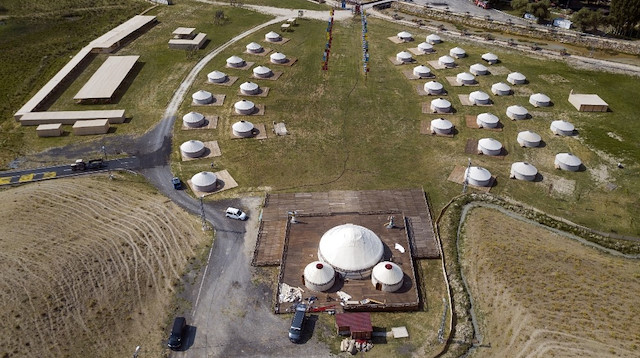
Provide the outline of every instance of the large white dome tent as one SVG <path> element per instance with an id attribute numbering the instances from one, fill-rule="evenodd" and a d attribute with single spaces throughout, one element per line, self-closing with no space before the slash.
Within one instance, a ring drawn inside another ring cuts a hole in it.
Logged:
<path id="1" fill-rule="evenodd" d="M 282 38 L 281 35 L 273 31 L 271 31 L 266 34 L 265 35 L 265 40 L 269 42 L 276 42 L 281 41 Z"/>
<path id="2" fill-rule="evenodd" d="M 459 47 L 455 47 L 451 49 L 450 48 L 449 55 L 452 57 L 460 59 L 461 58 L 466 57 L 466 51 L 463 49 Z"/>
<path id="3" fill-rule="evenodd" d="M 252 53 L 260 53 L 264 51 L 263 47 L 259 44 L 255 42 L 250 42 L 246 47 L 247 52 Z"/>
<path id="4" fill-rule="evenodd" d="M 509 74 L 508 73 L 507 80 L 508 82 L 515 85 L 520 84 L 525 84 L 526 82 L 526 77 L 521 73 L 517 72 L 513 72 Z"/>
<path id="5" fill-rule="evenodd" d="M 472 166 L 466 169 L 465 168 L 464 176 L 467 180 L 470 185 L 485 187 L 489 186 L 491 183 L 491 173 L 487 169 L 480 167 L 476 166 Z"/>
<path id="6" fill-rule="evenodd" d="M 483 138 L 478 141 L 477 149 L 479 154 L 482 154 L 492 156 L 497 156 L 501 154 L 503 148 L 502 144 L 498 141 L 492 138 Z"/>
<path id="7" fill-rule="evenodd" d="M 434 52 L 433 45 L 427 42 L 423 42 L 419 44 L 418 44 L 417 48 L 424 53 L 430 53 Z"/>
<path id="8" fill-rule="evenodd" d="M 411 53 L 407 51 L 400 51 L 396 56 L 397 61 L 404 63 L 411 62 L 413 59 Z"/>
<path id="9" fill-rule="evenodd" d="M 526 162 L 516 162 L 512 164 L 510 172 L 510 178 L 514 178 L 520 180 L 531 181 L 535 181 L 538 171 L 536 167 Z"/>
<path id="10" fill-rule="evenodd" d="M 183 155 L 189 158 L 197 158 L 201 156 L 205 153 L 206 149 L 203 142 L 196 140 L 188 140 L 180 145 L 180 150 Z"/>
<path id="11" fill-rule="evenodd" d="M 499 96 L 506 96 L 511 94 L 511 87 L 508 85 L 502 82 L 498 82 L 498 83 L 493 84 L 491 88 L 492 93 Z"/>
<path id="12" fill-rule="evenodd" d="M 570 153 L 558 153 L 555 158 L 554 165 L 556 169 L 560 169 L 568 171 L 579 171 L 582 165 L 582 161 L 574 155 Z"/>
<path id="13" fill-rule="evenodd" d="M 414 67 L 413 72 L 414 75 L 420 77 L 431 77 L 432 75 L 431 71 L 428 67 L 423 65 L 419 65 L 419 66 Z"/>
<path id="14" fill-rule="evenodd" d="M 308 264 L 303 271 L 305 285 L 309 290 L 320 292 L 329 290 L 335 284 L 335 270 L 329 265 L 319 261 L 315 261 Z"/>
<path id="15" fill-rule="evenodd" d="M 437 119 L 433 119 L 430 123 L 430 130 L 432 134 L 436 134 L 445 135 L 451 134 L 453 130 L 453 124 L 449 121 L 443 118 L 435 118 Z"/>
<path id="16" fill-rule="evenodd" d="M 183 124 L 188 127 L 191 128 L 196 128 L 201 127 L 205 122 L 205 116 L 197 112 L 192 111 L 183 116 Z"/>
<path id="17" fill-rule="evenodd" d="M 471 85 L 476 83 L 475 77 L 471 74 L 467 72 L 463 72 L 456 75 L 456 81 L 459 83 L 463 85 Z"/>
<path id="18" fill-rule="evenodd" d="M 547 107 L 551 105 L 551 101 L 549 97 L 547 95 L 540 93 L 536 93 L 531 95 L 529 99 L 529 103 L 531 104 L 535 107 Z"/>
<path id="19" fill-rule="evenodd" d="M 404 280 L 404 274 L 401 268 L 395 263 L 387 261 L 384 261 L 377 264 L 372 270 L 371 279 L 372 284 L 379 290 L 386 292 L 394 292 L 399 290 L 403 286 Z"/>
<path id="20" fill-rule="evenodd" d="M 451 104 L 450 102 L 444 99 L 440 98 L 431 101 L 431 105 L 430 106 L 431 110 L 437 113 L 448 113 L 452 111 Z"/>
<path id="21" fill-rule="evenodd" d="M 482 60 L 483 60 L 490 64 L 494 64 L 498 62 L 498 56 L 494 54 L 489 52 L 490 53 L 486 53 L 481 56 Z"/>
<path id="22" fill-rule="evenodd" d="M 523 120 L 528 118 L 529 114 L 528 110 L 522 106 L 518 105 L 512 105 L 507 108 L 506 113 L 509 118 L 513 120 Z"/>
<path id="23" fill-rule="evenodd" d="M 384 245 L 378 236 L 372 231 L 362 226 L 351 224 L 344 224 L 332 228 L 325 233 L 320 240 L 318 251 L 318 259 L 330 265 L 339 273 L 344 277 L 348 279 L 365 279 L 370 277 L 373 267 L 382 260 L 384 251 Z"/>
<path id="24" fill-rule="evenodd" d="M 199 90 L 192 95 L 193 103 L 200 105 L 204 105 L 212 103 L 214 99 L 211 93 L 207 91 L 203 90 Z"/>
<path id="25" fill-rule="evenodd" d="M 286 55 L 280 52 L 276 52 L 270 55 L 270 60 L 272 63 L 281 64 L 285 63 L 288 61 Z"/>
<path id="26" fill-rule="evenodd" d="M 451 68 L 455 67 L 455 59 L 450 56 L 445 55 L 440 57 L 439 56 L 438 63 L 442 66 L 443 66 L 447 68 Z"/>
<path id="27" fill-rule="evenodd" d="M 406 42 L 414 40 L 413 39 L 412 34 L 406 31 L 402 31 L 397 34 L 398 39 L 399 39 Z"/>
<path id="28" fill-rule="evenodd" d="M 474 75 L 487 75 L 489 72 L 487 67 L 481 64 L 477 63 L 470 66 L 470 70 L 469 72 Z"/>
<path id="29" fill-rule="evenodd" d="M 232 132 L 235 136 L 242 137 L 252 137 L 254 134 L 254 126 L 251 122 L 242 120 L 237 122 L 232 125 Z"/>
<path id="30" fill-rule="evenodd" d="M 426 41 L 430 43 L 431 44 L 437 44 L 442 42 L 442 40 L 440 36 L 435 34 L 431 34 L 426 37 Z"/>
<path id="31" fill-rule="evenodd" d="M 260 90 L 259 85 L 253 82 L 247 81 L 249 82 L 245 82 L 240 85 L 240 90 L 242 94 L 249 95 L 253 95 L 258 94 Z"/>
<path id="32" fill-rule="evenodd" d="M 541 136 L 533 131 L 528 130 L 526 131 L 522 131 L 518 133 L 517 137 L 517 141 L 521 147 L 537 147 L 540 145 L 541 141 Z"/>
<path id="33" fill-rule="evenodd" d="M 272 73 L 271 69 L 265 66 L 256 66 L 252 71 L 255 77 L 260 78 L 266 78 L 271 77 Z"/>
<path id="34" fill-rule="evenodd" d="M 235 103 L 234 106 L 236 113 L 243 115 L 248 115 L 252 114 L 255 110 L 255 105 L 252 101 L 244 100 L 244 99 Z"/>
<path id="35" fill-rule="evenodd" d="M 426 92 L 431 95 L 434 95 L 443 93 L 444 88 L 442 84 L 438 82 L 434 81 L 429 81 L 428 83 L 427 81 L 423 87 L 425 91 Z"/>
<path id="36" fill-rule="evenodd" d="M 235 55 L 228 58 L 227 58 L 226 62 L 228 67 L 238 68 L 242 67 L 246 64 L 244 60 L 240 57 Z"/>
<path id="37" fill-rule="evenodd" d="M 482 91 L 474 91 L 469 94 L 469 100 L 472 104 L 477 105 L 485 105 L 490 104 L 490 98 L 488 94 Z"/>
<path id="38" fill-rule="evenodd" d="M 212 172 L 204 171 L 196 174 L 191 178 L 191 183 L 195 188 L 197 190 L 203 192 L 210 192 L 214 191 L 217 187 L 217 176 Z"/>
<path id="39" fill-rule="evenodd" d="M 224 83 L 227 79 L 227 74 L 224 73 L 216 70 L 211 72 L 207 75 L 208 81 L 208 82 L 213 83 Z"/>
<path id="40" fill-rule="evenodd" d="M 550 126 L 550 130 L 556 135 L 563 136 L 571 136 L 574 134 L 575 128 L 573 124 L 567 121 L 563 120 L 557 120 L 552 122 Z"/>
<path id="41" fill-rule="evenodd" d="M 497 128 L 499 124 L 499 119 L 496 115 L 489 113 L 482 113 L 476 116 L 476 122 L 479 128 Z"/>

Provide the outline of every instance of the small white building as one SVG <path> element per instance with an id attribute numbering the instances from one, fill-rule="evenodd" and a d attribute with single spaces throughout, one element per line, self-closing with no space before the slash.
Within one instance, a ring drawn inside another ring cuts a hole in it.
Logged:
<path id="1" fill-rule="evenodd" d="M 388 292 L 394 292 L 399 290 L 403 286 L 404 280 L 404 274 L 401 268 L 395 263 L 387 261 L 383 261 L 374 266 L 372 271 L 371 280 L 372 283 L 377 290 Z"/>
<path id="2" fill-rule="evenodd" d="M 538 171 L 536 167 L 526 162 L 516 162 L 512 164 L 510 172 L 510 178 L 519 180 L 534 181 L 536 178 Z"/>
<path id="3" fill-rule="evenodd" d="M 452 57 L 460 59 L 466 56 L 466 51 L 463 49 L 459 47 L 455 47 L 451 49 L 450 48 L 449 55 Z"/>
<path id="4" fill-rule="evenodd" d="M 490 103 L 490 98 L 488 94 L 482 91 L 474 91 L 469 94 L 469 100 L 472 104 L 477 105 L 485 105 Z"/>
<path id="5" fill-rule="evenodd" d="M 563 120 L 557 120 L 552 122 L 550 126 L 550 130 L 556 135 L 563 136 L 570 136 L 574 135 L 575 128 L 573 124 L 567 121 Z"/>
<path id="6" fill-rule="evenodd" d="M 197 158 L 203 155 L 206 149 L 203 142 L 196 140 L 190 140 L 185 142 L 180 145 L 180 150 L 183 155 L 190 158 Z"/>
<path id="7" fill-rule="evenodd" d="M 498 61 L 498 56 L 494 54 L 489 52 L 490 53 L 486 53 L 481 56 L 482 60 L 486 61 L 489 64 L 496 64 Z"/>
<path id="8" fill-rule="evenodd" d="M 477 149 L 478 154 L 482 154 L 492 156 L 496 156 L 501 154 L 503 146 L 500 142 L 492 138 L 483 138 L 478 141 Z"/>
<path id="9" fill-rule="evenodd" d="M 255 105 L 252 101 L 244 100 L 244 99 L 235 103 L 234 106 L 236 113 L 244 115 L 248 115 L 252 114 L 255 110 Z"/>
<path id="10" fill-rule="evenodd" d="M 527 130 L 528 131 L 523 131 L 519 132 L 517 136 L 517 140 L 518 144 L 522 147 L 537 147 L 540 145 L 541 141 L 541 136 L 533 131 Z"/>
<path id="11" fill-rule="evenodd" d="M 224 73 L 218 70 L 210 72 L 207 76 L 208 82 L 211 83 L 223 83 L 227 81 L 227 74 Z"/>
<path id="12" fill-rule="evenodd" d="M 246 47 L 247 52 L 256 54 L 264 51 L 264 48 L 259 44 L 255 42 L 250 42 Z"/>
<path id="13" fill-rule="evenodd" d="M 466 85 L 471 85 L 476 83 L 475 77 L 471 74 L 467 72 L 463 72 L 456 75 L 456 81 L 461 84 Z"/>
<path id="14" fill-rule="evenodd" d="M 425 53 L 430 53 L 434 52 L 433 45 L 427 42 L 423 42 L 419 44 L 418 44 L 417 48 L 421 51 Z"/>
<path id="15" fill-rule="evenodd" d="M 518 105 L 512 105 L 507 108 L 506 113 L 509 118 L 513 120 L 523 120 L 528 118 L 529 114 L 528 110 L 522 106 Z"/>
<path id="16" fill-rule="evenodd" d="M 285 54 L 278 52 L 276 52 L 270 55 L 270 60 L 272 63 L 281 64 L 285 63 L 288 61 L 286 55 L 283 55 Z"/>
<path id="17" fill-rule="evenodd" d="M 406 51 L 401 51 L 403 52 L 399 52 L 396 56 L 397 61 L 404 63 L 407 63 L 412 61 L 412 54 Z"/>
<path id="18" fill-rule="evenodd" d="M 423 65 L 420 65 L 413 68 L 413 74 L 419 77 L 431 77 L 432 75 L 431 71 L 428 67 Z"/>
<path id="19" fill-rule="evenodd" d="M 570 153 L 558 153 L 555 158 L 554 165 L 556 169 L 560 169 L 568 171 L 576 171 L 580 170 L 582 163 L 580 159 L 574 155 Z"/>
<path id="20" fill-rule="evenodd" d="M 206 171 L 195 174 L 191 179 L 191 183 L 197 191 L 204 192 L 211 192 L 217 189 L 218 185 L 217 180 L 218 179 L 215 173 Z"/>
<path id="21" fill-rule="evenodd" d="M 472 166 L 466 169 L 465 168 L 464 176 L 467 180 L 468 184 L 476 186 L 485 187 L 489 186 L 491 183 L 491 173 L 487 169 L 480 167 Z"/>
<path id="22" fill-rule="evenodd" d="M 203 90 L 199 90 L 192 95 L 193 103 L 196 104 L 200 105 L 204 105 L 212 103 L 214 99 L 211 93 L 207 91 Z"/>
<path id="23" fill-rule="evenodd" d="M 235 68 L 239 68 L 244 66 L 246 64 L 244 60 L 240 57 L 235 55 L 230 57 L 226 60 L 227 66 Z"/>
<path id="24" fill-rule="evenodd" d="M 515 85 L 520 84 L 525 84 L 526 82 L 526 78 L 522 73 L 516 72 L 511 72 L 507 77 L 507 81 L 510 83 Z"/>
<path id="25" fill-rule="evenodd" d="M 237 122 L 232 125 L 232 131 L 233 135 L 240 137 L 246 138 L 251 137 L 254 135 L 254 126 L 251 122 L 243 120 Z"/>
<path id="26" fill-rule="evenodd" d="M 444 99 L 440 98 L 431 101 L 431 105 L 430 106 L 431 110 L 437 113 L 448 113 L 452 111 L 451 104 L 450 102 Z"/>
<path id="27" fill-rule="evenodd" d="M 470 73 L 476 75 L 487 75 L 489 72 L 487 67 L 479 63 L 477 63 L 470 66 Z"/>
<path id="28" fill-rule="evenodd" d="M 430 130 L 432 134 L 448 135 L 452 133 L 453 131 L 453 124 L 449 121 L 445 119 L 441 118 L 435 118 L 437 119 L 433 119 L 430 123 Z"/>
<path id="29" fill-rule="evenodd" d="M 412 34 L 406 31 L 402 31 L 397 34 L 398 39 L 402 40 L 403 41 L 408 42 L 413 40 L 412 35 Z"/>
<path id="30" fill-rule="evenodd" d="M 240 85 L 240 90 L 242 94 L 249 95 L 253 95 L 258 94 L 260 90 L 259 85 L 253 82 L 245 82 Z"/>
<path id="31" fill-rule="evenodd" d="M 424 91 L 428 93 L 430 95 L 434 95 L 443 93 L 443 86 L 441 83 L 434 81 L 429 81 L 424 84 Z"/>
<path id="32" fill-rule="evenodd" d="M 441 37 L 435 34 L 431 34 L 426 37 L 426 41 L 431 44 L 437 44 L 442 42 Z"/>
<path id="33" fill-rule="evenodd" d="M 329 265 L 319 261 L 315 261 L 310 263 L 305 267 L 303 275 L 304 275 L 304 283 L 307 288 L 313 291 L 320 292 L 329 290 L 335 284 L 335 270 Z"/>
<path id="34" fill-rule="evenodd" d="M 489 113 L 482 113 L 476 116 L 476 122 L 479 128 L 497 128 L 499 123 L 499 119 L 496 115 Z"/>
<path id="35" fill-rule="evenodd" d="M 492 93 L 499 96 L 506 96 L 511 94 L 511 87 L 505 83 L 501 82 L 500 82 L 493 84 L 491 88 Z"/>
<path id="36" fill-rule="evenodd" d="M 205 123 L 205 119 L 204 115 L 201 114 L 193 111 L 188 113 L 183 116 L 183 124 L 188 127 L 193 128 L 201 127 Z"/>
<path id="37" fill-rule="evenodd" d="M 546 107 L 551 105 L 551 101 L 549 97 L 544 94 L 540 93 L 536 93 L 531 95 L 529 99 L 529 103 L 533 105 L 535 107 Z"/>
<path id="38" fill-rule="evenodd" d="M 268 32 L 265 36 L 265 40 L 271 42 L 278 42 L 282 40 L 282 39 L 281 35 L 275 32 L 271 31 L 272 32 Z"/>
<path id="39" fill-rule="evenodd" d="M 455 59 L 450 56 L 444 55 L 446 56 L 443 56 L 439 57 L 438 62 L 441 65 L 447 68 L 451 68 L 455 67 Z"/>
<path id="40" fill-rule="evenodd" d="M 267 78 L 272 76 L 273 74 L 270 68 L 269 68 L 265 66 L 257 66 L 252 70 L 255 77 L 260 78 Z"/>

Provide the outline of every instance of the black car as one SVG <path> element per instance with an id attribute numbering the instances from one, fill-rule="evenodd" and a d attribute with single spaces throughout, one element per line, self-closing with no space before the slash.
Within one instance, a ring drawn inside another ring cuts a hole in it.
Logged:
<path id="1" fill-rule="evenodd" d="M 183 317 L 176 317 L 174 320 L 170 336 L 167 344 L 170 349 L 177 349 L 181 347 L 186 327 L 186 319 Z"/>
<path id="2" fill-rule="evenodd" d="M 301 339 L 302 333 L 304 326 L 306 315 L 307 305 L 301 303 L 296 306 L 295 314 L 294 314 L 288 336 L 291 342 L 295 343 L 299 343 Z"/>
<path id="3" fill-rule="evenodd" d="M 179 190 L 182 188 L 182 184 L 180 179 L 177 177 L 173 177 L 171 181 L 174 188 L 174 189 Z"/>

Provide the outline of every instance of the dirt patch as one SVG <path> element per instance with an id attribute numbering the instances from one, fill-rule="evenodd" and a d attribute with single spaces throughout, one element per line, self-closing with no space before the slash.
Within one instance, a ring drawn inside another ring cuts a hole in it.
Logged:
<path id="1" fill-rule="evenodd" d="M 574 193 L 576 184 L 575 180 L 571 180 L 563 178 L 562 177 L 547 173 L 541 173 L 543 180 L 535 184 L 542 185 L 548 188 L 548 193 L 557 196 L 569 196 Z"/>
<path id="2" fill-rule="evenodd" d="M 542 74 L 544 75 L 539 75 L 538 77 L 550 83 L 567 83 L 570 81 L 557 74 Z"/>

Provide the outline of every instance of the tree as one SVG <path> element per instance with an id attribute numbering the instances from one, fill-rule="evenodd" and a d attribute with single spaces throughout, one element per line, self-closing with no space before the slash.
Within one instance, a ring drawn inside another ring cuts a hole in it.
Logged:
<path id="1" fill-rule="evenodd" d="M 219 25 L 223 23 L 225 19 L 224 11 L 222 10 L 218 10 L 215 12 L 214 23 L 215 25 Z"/>
<path id="2" fill-rule="evenodd" d="M 538 18 L 538 23 L 540 23 L 544 20 L 548 19 L 550 14 L 550 9 L 549 11 L 550 4 L 550 0 L 542 0 L 535 2 L 529 3 L 527 8 L 528 12 L 532 14 Z"/>
<path id="3" fill-rule="evenodd" d="M 524 13 L 528 11 L 527 8 L 529 4 L 529 0 L 512 0 L 511 3 L 511 7 L 518 12 L 520 17 L 521 16 L 525 14 Z"/>
<path id="4" fill-rule="evenodd" d="M 585 7 L 583 7 L 577 12 L 572 15 L 571 19 L 575 26 L 581 31 L 585 32 L 591 25 L 591 19 L 593 11 Z"/>
<path id="5" fill-rule="evenodd" d="M 640 21 L 640 0 L 611 0 L 609 21 L 614 29 L 614 34 L 624 36 L 631 36 L 634 30 Z"/>

